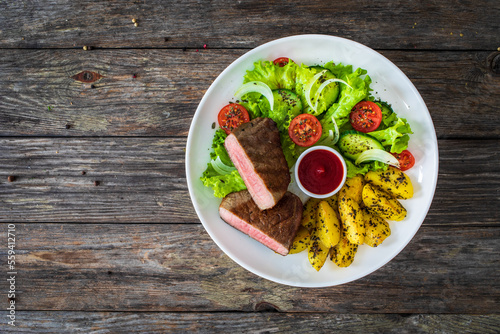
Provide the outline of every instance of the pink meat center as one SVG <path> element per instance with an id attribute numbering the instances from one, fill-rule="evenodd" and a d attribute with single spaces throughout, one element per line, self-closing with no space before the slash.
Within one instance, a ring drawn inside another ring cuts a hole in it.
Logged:
<path id="1" fill-rule="evenodd" d="M 230 135 L 226 139 L 225 145 L 228 152 L 233 163 L 239 172 L 254 201 L 261 210 L 269 209 L 275 205 L 275 201 L 273 196 L 269 191 L 261 178 L 256 172 L 253 164 L 240 145 L 234 135 Z"/>
<path id="2" fill-rule="evenodd" d="M 276 252 L 284 256 L 288 255 L 288 249 L 274 239 L 270 237 L 261 231 L 238 217 L 229 211 L 221 207 L 219 212 L 221 216 L 226 222 L 235 228 L 248 235 L 254 239 L 265 245 Z"/>

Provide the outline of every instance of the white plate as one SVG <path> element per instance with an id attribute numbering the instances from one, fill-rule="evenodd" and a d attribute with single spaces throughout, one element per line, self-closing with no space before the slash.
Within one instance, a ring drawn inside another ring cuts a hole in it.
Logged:
<path id="1" fill-rule="evenodd" d="M 211 85 L 201 101 L 193 118 L 188 137 L 186 155 L 186 174 L 189 191 L 195 209 L 206 230 L 219 247 L 232 259 L 246 269 L 266 279 L 291 286 L 308 287 L 321 287 L 337 285 L 353 281 L 373 272 L 384 265 L 397 255 L 411 240 L 421 225 L 429 209 L 436 188 L 438 169 L 438 151 L 435 130 L 428 110 L 418 91 L 401 70 L 382 55 L 362 44 L 338 37 L 322 35 L 300 35 L 279 39 L 262 45 L 243 55 L 226 68 Z M 321 64 L 332 61 L 366 69 L 373 81 L 372 86 L 374 96 L 390 103 L 398 116 L 408 119 L 414 133 L 411 137 L 409 147 L 416 159 L 416 165 L 407 172 L 413 183 L 415 194 L 413 198 L 402 202 L 409 212 L 407 218 L 400 222 L 390 222 L 392 234 L 377 248 L 361 245 L 351 266 L 341 269 L 328 259 L 322 269 L 318 272 L 309 264 L 306 252 L 283 257 L 230 226 L 220 219 L 218 209 L 221 200 L 214 197 L 211 190 L 203 186 L 200 177 L 207 166 L 214 130 L 211 125 L 216 121 L 219 110 L 230 101 L 234 101 L 234 93 L 243 84 L 243 77 L 247 70 L 251 70 L 255 61 L 262 60 L 271 60 L 282 56 L 289 57 L 296 62 L 308 65 Z"/>

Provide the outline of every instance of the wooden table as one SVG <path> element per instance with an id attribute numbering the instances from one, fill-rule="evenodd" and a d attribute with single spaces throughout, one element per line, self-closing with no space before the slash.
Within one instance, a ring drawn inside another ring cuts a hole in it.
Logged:
<path id="1" fill-rule="evenodd" d="M 1 303 L 0 332 L 66 333 L 151 332 L 305 332 L 492 333 L 500 329 L 500 198 L 500 125 L 500 3 L 496 0 L 390 2 L 362 1 L 155 1 L 3 1 L 0 5 L 0 217 L 0 283 Z M 207 88 L 223 69 L 250 49 L 277 38 L 306 33 L 329 34 L 351 39 L 375 49 L 396 64 L 413 81 L 430 110 L 437 133 L 440 158 L 438 185 L 430 211 L 414 239 L 394 260 L 371 275 L 348 284 L 322 289 L 295 288 L 267 281 L 238 266 L 221 251 L 204 230 L 191 204 L 184 170 L 186 137 L 196 108 Z M 9 298 L 8 230 L 15 234 L 15 298 Z M 8 324 L 11 303 L 15 302 L 15 328 Z"/>

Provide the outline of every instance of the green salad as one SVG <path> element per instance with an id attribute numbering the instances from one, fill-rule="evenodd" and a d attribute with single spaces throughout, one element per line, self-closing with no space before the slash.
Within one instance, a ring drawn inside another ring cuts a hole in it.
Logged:
<path id="1" fill-rule="evenodd" d="M 354 69 L 352 65 L 336 64 L 332 61 L 322 65 L 300 65 L 286 58 L 279 58 L 280 61 L 259 61 L 254 63 L 254 68 L 246 72 L 242 86 L 236 93 L 236 101 L 225 107 L 225 114 L 237 117 L 243 109 L 247 111 L 249 120 L 259 117 L 268 117 L 276 122 L 280 135 L 282 148 L 289 167 L 293 167 L 298 157 L 308 146 L 317 145 L 329 146 L 339 151 L 345 159 L 349 178 L 373 170 L 386 170 L 389 164 L 400 166 L 403 171 L 405 166 L 399 164 L 407 151 L 408 144 L 412 131 L 406 119 L 398 117 L 388 102 L 377 100 L 371 94 L 371 79 L 366 70 L 360 68 Z M 215 197 L 224 197 L 229 193 L 246 189 L 244 182 L 232 163 L 224 146 L 224 142 L 231 128 L 226 124 L 232 124 L 234 129 L 239 123 L 234 123 L 235 119 L 222 120 L 219 113 L 219 122 L 220 128 L 215 131 L 210 155 L 211 159 L 201 177 L 203 184 L 212 189 Z M 321 125 L 320 134 L 313 144 L 299 142 L 290 129 L 292 120 L 305 114 L 314 116 Z M 226 121 L 231 123 L 220 124 Z"/>

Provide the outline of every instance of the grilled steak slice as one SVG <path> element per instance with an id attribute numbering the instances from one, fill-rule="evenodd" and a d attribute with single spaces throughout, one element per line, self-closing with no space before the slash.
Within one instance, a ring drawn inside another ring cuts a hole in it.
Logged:
<path id="1" fill-rule="evenodd" d="M 219 207 L 219 213 L 222 219 L 227 223 L 278 253 L 284 256 L 287 255 L 295 237 L 301 222 L 303 206 L 301 201 L 298 196 L 290 192 L 286 192 L 282 199 L 273 208 L 261 211 L 254 202 L 250 194 L 246 189 L 239 192 L 235 192 L 228 195 L 223 199 Z"/>
<path id="2" fill-rule="evenodd" d="M 291 180 L 289 170 L 281 145 L 279 132 L 275 122 L 269 118 L 257 118 L 247 123 L 244 123 L 234 130 L 225 140 L 225 146 L 233 163 L 239 172 L 253 199 L 257 205 L 261 210 L 272 208 L 283 196 L 287 190 Z"/>

